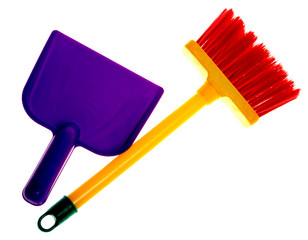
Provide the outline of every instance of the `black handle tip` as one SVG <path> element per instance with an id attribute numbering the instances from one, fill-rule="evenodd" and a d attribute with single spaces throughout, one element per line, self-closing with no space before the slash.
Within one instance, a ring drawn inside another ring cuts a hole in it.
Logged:
<path id="1" fill-rule="evenodd" d="M 63 198 L 54 205 L 44 214 L 38 219 L 38 223 L 37 224 L 39 229 L 44 232 L 49 232 L 51 231 L 71 216 L 77 212 L 77 208 L 76 207 L 73 203 L 68 197 L 64 196 Z M 48 218 L 48 216 L 52 217 L 54 221 L 51 226 L 45 227 L 42 223 L 47 216 Z"/>
<path id="2" fill-rule="evenodd" d="M 46 213 L 42 215 L 39 219 L 37 224 L 39 229 L 44 232 L 48 232 L 52 231 L 55 227 L 57 227 L 58 224 L 56 219 L 54 215 L 48 214 Z M 47 224 L 42 224 L 42 221 L 49 216 L 50 216 L 52 217 L 54 221 L 52 225 L 48 224 L 48 228 L 46 225 Z"/>

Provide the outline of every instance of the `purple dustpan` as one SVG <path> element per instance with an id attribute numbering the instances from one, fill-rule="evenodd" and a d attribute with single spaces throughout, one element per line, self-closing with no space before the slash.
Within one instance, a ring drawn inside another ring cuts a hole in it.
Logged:
<path id="1" fill-rule="evenodd" d="M 120 154 L 129 148 L 135 139 L 159 100 L 163 92 L 162 88 L 70 38 L 57 31 L 53 31 L 46 44 L 34 68 L 24 89 L 22 98 L 24 107 L 28 115 L 36 122 L 52 131 L 53 137 L 46 150 L 23 191 L 23 196 L 26 201 L 34 205 L 40 205 L 45 202 L 71 153 L 76 146 L 81 146 L 97 154 L 108 156 Z"/>

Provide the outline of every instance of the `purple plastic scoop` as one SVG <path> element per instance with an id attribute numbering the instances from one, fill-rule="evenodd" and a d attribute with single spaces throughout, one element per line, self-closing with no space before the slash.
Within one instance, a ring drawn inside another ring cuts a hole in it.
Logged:
<path id="1" fill-rule="evenodd" d="M 81 146 L 97 154 L 108 156 L 120 154 L 129 148 L 135 139 L 159 100 L 163 93 L 163 89 L 149 81 L 72 39 L 57 31 L 53 31 L 46 44 L 34 68 L 24 89 L 22 98 L 24 107 L 28 115 L 36 122 L 52 131 L 53 137 L 41 159 L 25 187 L 23 191 L 23 196 L 26 201 L 34 205 L 40 205 L 45 202 L 71 153 L 76 146 Z"/>

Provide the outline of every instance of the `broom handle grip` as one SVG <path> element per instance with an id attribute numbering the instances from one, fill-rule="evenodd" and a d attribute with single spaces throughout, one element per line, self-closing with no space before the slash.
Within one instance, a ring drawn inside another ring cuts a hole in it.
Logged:
<path id="1" fill-rule="evenodd" d="M 130 167 L 156 146 L 186 121 L 203 107 L 208 104 L 217 99 L 216 91 L 205 91 L 214 94 L 203 95 L 198 92 L 191 98 L 156 126 L 131 146 L 128 150 L 117 157 L 97 173 L 68 196 L 71 201 L 73 202 L 77 209 L 79 208 L 94 196 L 108 185 Z M 207 89 L 212 88 L 210 85 Z"/>

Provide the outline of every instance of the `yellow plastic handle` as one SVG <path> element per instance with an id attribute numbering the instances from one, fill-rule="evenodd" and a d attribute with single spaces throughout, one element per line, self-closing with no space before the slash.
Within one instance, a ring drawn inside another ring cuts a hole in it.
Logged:
<path id="1" fill-rule="evenodd" d="M 202 93 L 199 92 L 166 118 L 149 132 L 141 138 L 126 151 L 117 157 L 91 178 L 69 195 L 67 195 L 77 208 L 79 208 L 98 193 L 130 167 L 156 146 L 204 106 L 209 104 L 216 100 L 219 96 L 214 88 L 210 84 L 206 83 L 202 88 Z"/>

